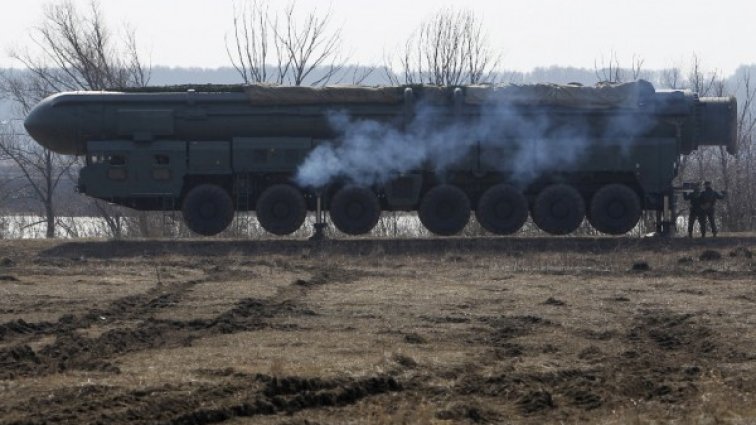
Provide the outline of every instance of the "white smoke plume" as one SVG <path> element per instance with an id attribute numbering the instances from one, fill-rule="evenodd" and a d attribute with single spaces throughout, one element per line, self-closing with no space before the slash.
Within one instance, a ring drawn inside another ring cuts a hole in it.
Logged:
<path id="1" fill-rule="evenodd" d="M 431 168 L 442 180 L 446 172 L 472 154 L 477 156 L 480 148 L 480 159 L 490 168 L 508 174 L 512 183 L 524 186 L 543 174 L 553 170 L 565 170 L 577 166 L 595 140 L 622 139 L 627 141 L 621 148 L 623 154 L 627 154 L 632 138 L 648 129 L 649 123 L 640 121 L 632 114 L 620 113 L 608 120 L 598 135 L 585 114 L 576 114 L 567 119 L 546 113 L 529 113 L 524 109 L 502 104 L 492 104 L 483 108 L 481 114 L 456 117 L 450 107 L 420 103 L 416 106 L 414 119 L 402 130 L 399 125 L 353 117 L 346 112 L 334 112 L 329 115 L 330 124 L 337 135 L 337 141 L 316 146 L 298 169 L 295 179 L 300 186 L 320 188 L 340 178 L 363 187 L 385 183 L 402 173 Z"/>

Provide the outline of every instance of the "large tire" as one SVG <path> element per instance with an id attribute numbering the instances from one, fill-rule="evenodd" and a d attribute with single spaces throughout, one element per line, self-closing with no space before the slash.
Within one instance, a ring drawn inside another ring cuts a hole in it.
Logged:
<path id="1" fill-rule="evenodd" d="M 449 236 L 454 235 L 462 231 L 469 221 L 471 211 L 469 198 L 462 190 L 455 186 L 444 184 L 433 188 L 425 194 L 418 210 L 418 215 L 421 222 L 428 230 L 437 235 L 444 236 Z"/>
<path id="2" fill-rule="evenodd" d="M 277 184 L 268 188 L 261 194 L 256 203 L 256 212 L 258 221 L 263 228 L 270 233 L 281 236 L 291 234 L 300 228 L 304 222 L 307 212 L 307 207 L 306 202 L 301 192 L 296 188 L 287 184 Z"/>
<path id="3" fill-rule="evenodd" d="M 505 235 L 514 233 L 521 229 L 528 217 L 528 202 L 524 195 L 518 190 L 510 185 L 502 184 L 498 184 L 485 191 L 479 200 L 476 212 L 476 218 L 483 228 L 492 233 L 500 235 Z"/>
<path id="4" fill-rule="evenodd" d="M 187 227 L 192 231 L 200 235 L 209 236 L 215 235 L 226 229 L 232 221 L 234 216 L 234 207 L 232 199 L 228 192 L 221 187 L 213 184 L 201 184 L 191 189 L 186 195 L 183 201 L 182 208 L 182 214 Z"/>
<path id="5" fill-rule="evenodd" d="M 581 195 L 574 187 L 564 184 L 556 184 L 547 187 L 539 193 L 535 200 L 532 211 L 534 222 L 539 228 L 548 233 L 555 235 L 563 235 L 571 233 L 577 229 L 581 224 L 585 217 L 585 204 Z"/>
<path id="6" fill-rule="evenodd" d="M 640 219 L 642 212 L 641 202 L 637 193 L 629 187 L 623 184 L 609 184 L 601 188 L 592 198 L 590 206 L 589 221 L 594 228 L 603 233 L 614 235 L 621 235 L 630 231 L 636 226 Z"/>
<path id="7" fill-rule="evenodd" d="M 377 223 L 380 217 L 381 211 L 379 200 L 373 191 L 367 188 L 355 186 L 346 186 L 337 191 L 331 200 L 329 209 L 331 219 L 336 228 L 342 232 L 349 235 L 355 235 L 364 234 L 370 232 Z"/>

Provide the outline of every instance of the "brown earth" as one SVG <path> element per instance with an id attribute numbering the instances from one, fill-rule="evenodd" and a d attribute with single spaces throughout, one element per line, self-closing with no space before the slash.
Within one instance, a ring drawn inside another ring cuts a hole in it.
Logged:
<path id="1" fill-rule="evenodd" d="M 586 238 L 511 238 L 399 240 L 341 240 L 316 244 L 300 241 L 150 241 L 100 242 L 0 241 L 0 424 L 100 423 L 105 424 L 303 424 L 484 423 L 756 423 L 756 237 L 726 237 L 715 240 Z"/>

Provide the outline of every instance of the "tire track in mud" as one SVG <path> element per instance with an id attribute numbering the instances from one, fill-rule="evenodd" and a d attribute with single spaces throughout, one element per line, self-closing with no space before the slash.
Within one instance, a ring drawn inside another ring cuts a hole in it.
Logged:
<path id="1" fill-rule="evenodd" d="M 35 351 L 25 342 L 0 348 L 0 379 L 12 379 L 31 376 L 43 376 L 70 370 L 82 370 L 118 373 L 120 369 L 108 360 L 123 354 L 160 348 L 172 348 L 191 345 L 193 341 L 210 336 L 257 330 L 273 326 L 267 322 L 277 316 L 316 315 L 313 311 L 299 304 L 296 299 L 304 295 L 300 290 L 332 282 L 351 282 L 360 278 L 360 273 L 346 271 L 336 268 L 306 270 L 313 275 L 307 280 L 298 279 L 269 299 L 242 298 L 230 309 L 210 319 L 176 320 L 154 318 L 154 313 L 180 304 L 184 295 L 198 284 L 227 280 L 230 274 L 238 272 L 216 265 L 207 271 L 207 277 L 168 285 L 158 285 L 143 293 L 127 296 L 116 300 L 104 309 L 94 309 L 80 316 L 67 315 L 54 322 L 27 323 L 20 320 L 0 325 L 0 341 L 12 341 L 17 338 L 29 339 L 53 334 L 56 340 Z M 96 337 L 87 337 L 76 331 L 95 325 L 113 325 L 128 321 L 137 323 L 108 330 Z M 292 287 L 297 296 L 292 297 Z"/>
<path id="2" fill-rule="evenodd" d="M 27 338 L 46 335 L 67 333 L 79 329 L 83 329 L 96 324 L 103 324 L 114 323 L 119 321 L 141 319 L 150 314 L 178 303 L 186 292 L 196 285 L 210 281 L 210 277 L 171 284 L 159 284 L 145 292 L 140 294 L 129 295 L 112 301 L 107 307 L 101 309 L 95 308 L 79 316 L 68 314 L 62 316 L 55 322 L 46 321 L 30 323 L 20 319 L 0 324 L 0 342 L 8 342 L 18 338 Z"/>
<path id="3" fill-rule="evenodd" d="M 110 361 L 115 357 L 128 353 L 191 345 L 195 340 L 215 335 L 258 330 L 275 326 L 269 322 L 277 316 L 316 315 L 297 301 L 315 288 L 332 283 L 351 283 L 365 276 L 362 272 L 339 267 L 296 268 L 307 273 L 309 277 L 295 280 L 268 299 L 241 299 L 230 309 L 210 319 L 180 320 L 167 320 L 150 317 L 152 313 L 180 303 L 182 295 L 197 284 L 214 280 L 213 275 L 207 278 L 152 289 L 142 294 L 125 297 L 112 302 L 107 308 L 94 310 L 78 318 L 67 318 L 60 323 L 28 325 L 39 331 L 56 335 L 55 341 L 35 351 L 23 343 L 0 351 L 0 379 L 44 376 L 71 370 L 84 370 L 119 373 L 118 367 Z M 5 408 L 0 417 L 9 416 L 16 412 L 23 421 L 7 423 L 29 424 L 54 422 L 83 423 L 98 422 L 119 423 L 209 424 L 233 418 L 286 413 L 321 407 L 344 407 L 369 396 L 401 390 L 399 383 L 387 374 L 364 379 L 346 378 L 330 380 L 289 377 L 280 379 L 262 375 L 254 376 L 220 371 L 212 377 L 223 380 L 221 384 L 174 384 L 134 391 L 104 386 L 88 386 L 78 389 L 74 396 L 62 390 L 50 398 L 27 400 L 37 406 L 30 414 L 23 406 Z M 109 323 L 139 320 L 138 325 L 112 329 L 94 338 L 85 337 L 76 330 L 99 321 L 101 317 L 109 317 Z"/>
<path id="4" fill-rule="evenodd" d="M 204 270 L 204 277 L 167 284 L 158 282 L 155 286 L 142 293 L 130 295 L 113 300 L 105 308 L 94 308 L 83 314 L 79 315 L 66 314 L 54 322 L 47 321 L 30 323 L 20 319 L 0 324 L 0 343 L 11 342 L 16 339 L 27 339 L 40 336 L 68 333 L 78 329 L 85 329 L 95 324 L 102 325 L 114 324 L 119 322 L 133 320 L 142 320 L 152 314 L 179 304 L 187 293 L 196 286 L 205 283 L 216 281 L 222 282 L 232 271 L 227 270 L 217 264 L 200 264 Z"/>
<path id="5" fill-rule="evenodd" d="M 664 310 L 640 310 L 621 332 L 586 334 L 584 330 L 563 328 L 561 324 L 533 315 L 483 316 L 466 320 L 486 324 L 488 328 L 475 327 L 473 333 L 464 338 L 468 344 L 490 347 L 472 362 L 452 367 L 414 366 L 411 380 L 404 381 L 405 391 L 421 395 L 436 394 L 448 402 L 446 408 L 436 412 L 436 417 L 459 422 L 496 423 L 507 419 L 489 406 L 509 405 L 523 416 L 557 419 L 569 413 L 577 415 L 596 409 L 616 408 L 628 400 L 646 400 L 673 406 L 684 406 L 700 397 L 700 380 L 722 363 L 740 363 L 756 360 L 756 355 L 739 350 L 726 335 L 720 335 L 710 328 L 706 318 L 695 314 L 682 314 Z M 563 348 L 551 345 L 535 346 L 517 339 L 522 337 L 526 340 L 539 333 L 552 333 L 556 330 L 595 343 L 574 353 L 564 352 L 563 356 L 574 356 L 576 361 L 564 360 L 573 365 L 546 371 L 521 370 L 518 366 L 521 358 L 563 352 Z M 451 380 L 453 385 L 438 387 L 438 376 Z M 747 391 L 756 390 L 752 385 Z"/>
<path id="6" fill-rule="evenodd" d="M 314 267 L 303 267 L 298 269 L 310 274 L 308 278 L 297 278 L 290 284 L 279 288 L 276 293 L 269 300 L 274 302 L 285 303 L 293 303 L 306 297 L 309 292 L 325 285 L 332 284 L 350 284 L 356 282 L 365 277 L 386 277 L 385 273 L 379 273 L 362 270 L 355 270 L 334 266 L 318 266 Z"/>
<path id="7" fill-rule="evenodd" d="M 754 355 L 742 352 L 711 329 L 703 318 L 692 314 L 679 314 L 663 310 L 639 311 L 624 332 L 601 337 L 608 344 L 619 345 L 622 349 L 618 355 L 605 354 L 594 344 L 575 355 L 589 363 L 584 367 L 573 367 L 544 372 L 527 372 L 504 366 L 502 372 L 479 375 L 479 365 L 484 364 L 494 367 L 508 357 L 519 357 L 538 354 L 518 344 L 515 339 L 559 325 L 534 316 L 517 316 L 480 319 L 492 327 L 487 334 L 472 337 L 469 343 L 488 345 L 493 348 L 476 363 L 447 372 L 458 380 L 452 389 L 455 396 L 491 398 L 511 404 L 523 415 L 547 414 L 566 409 L 585 411 L 618 404 L 625 399 L 652 400 L 670 405 L 683 404 L 695 398 L 699 392 L 697 384 L 707 370 L 715 369 L 721 362 L 746 362 L 754 360 Z M 499 420 L 493 412 L 483 420 Z M 459 412 L 466 412 L 470 406 L 460 406 Z M 422 389 L 426 384 L 419 380 L 417 386 Z M 444 372 L 432 371 L 431 377 Z M 575 338 L 587 338 L 577 334 Z"/>
<path id="8" fill-rule="evenodd" d="M 36 352 L 25 344 L 13 346 L 0 350 L 0 379 L 12 379 L 29 376 L 41 376 L 71 370 L 89 370 L 118 373 L 119 369 L 107 360 L 119 355 L 159 348 L 171 348 L 191 345 L 193 341 L 204 337 L 263 329 L 270 326 L 266 320 L 279 315 L 313 315 L 312 311 L 290 304 L 272 304 L 256 299 L 242 299 L 232 308 L 211 319 L 198 319 L 182 321 L 147 318 L 133 328 L 118 328 L 107 331 L 95 338 L 88 338 L 70 330 L 59 331 L 54 342 L 43 347 Z"/>
<path id="9" fill-rule="evenodd" d="M 403 387 L 393 377 L 382 375 L 363 378 L 313 379 L 294 377 L 273 377 L 266 375 L 250 375 L 228 371 L 217 371 L 216 378 L 222 378 L 220 382 L 171 384 L 136 390 L 96 385 L 81 387 L 77 391 L 61 390 L 51 395 L 29 400 L 36 408 L 29 412 L 27 403 L 11 407 L 2 412 L 4 417 L 19 417 L 24 419 L 0 421 L 8 425 L 35 424 L 45 424 L 51 422 L 78 423 L 199 425 L 216 423 L 239 417 L 251 417 L 283 413 L 290 414 L 309 409 L 328 407 L 341 407 L 353 404 L 364 398 L 385 393 L 401 391 Z"/>

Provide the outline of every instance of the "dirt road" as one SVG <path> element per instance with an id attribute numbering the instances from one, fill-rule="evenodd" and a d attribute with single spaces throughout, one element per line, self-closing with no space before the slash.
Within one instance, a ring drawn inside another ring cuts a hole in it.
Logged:
<path id="1" fill-rule="evenodd" d="M 546 423 L 644 423 L 650 421 L 756 423 L 756 238 L 732 238 L 707 241 L 563 238 L 505 239 L 355 240 L 328 242 L 319 245 L 298 241 L 152 241 L 100 242 L 0 241 L 0 424 L 100 423 L 105 424 L 241 424 Z"/>

